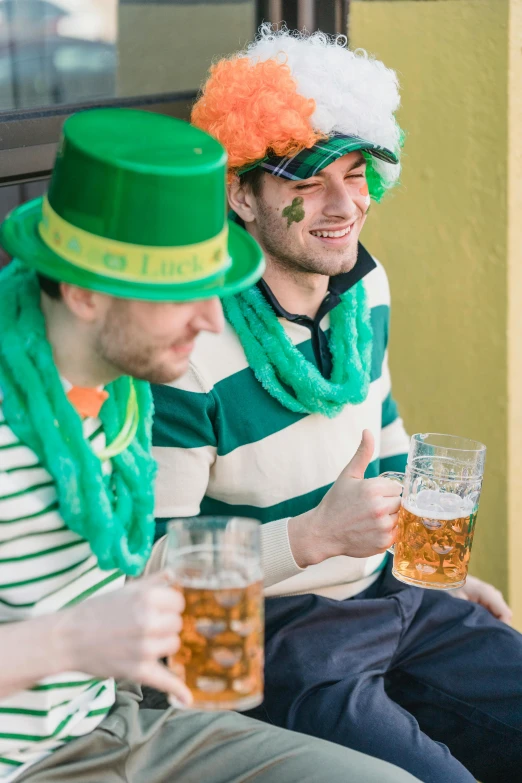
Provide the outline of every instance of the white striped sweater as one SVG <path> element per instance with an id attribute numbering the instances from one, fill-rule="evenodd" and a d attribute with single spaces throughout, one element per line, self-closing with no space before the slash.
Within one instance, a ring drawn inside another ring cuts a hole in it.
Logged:
<path id="1" fill-rule="evenodd" d="M 375 439 L 375 452 L 365 476 L 372 477 L 386 470 L 404 470 L 409 442 L 392 396 L 387 354 L 390 301 L 388 280 L 380 263 L 364 277 L 373 328 L 373 348 L 370 390 L 362 405 L 348 405 L 332 420 L 319 414 L 306 415 L 291 412 L 269 395 L 255 378 L 237 336 L 228 324 L 221 335 L 203 334 L 198 338 L 188 373 L 174 384 L 152 387 L 156 408 L 153 433 L 154 455 L 159 465 L 156 492 L 156 514 L 161 530 L 162 520 L 201 513 L 248 516 L 261 520 L 262 524 L 263 563 L 267 596 L 312 592 L 343 600 L 365 589 L 375 578 L 384 561 L 383 555 L 367 558 L 336 557 L 301 571 L 294 561 L 287 536 L 287 520 L 316 506 L 353 456 L 359 444 L 363 428 L 371 429 Z M 308 327 L 279 318 L 287 334 L 309 361 L 315 362 Z M 328 330 L 328 315 L 320 322 L 323 329 Z M 161 559 L 160 546 L 154 556 Z"/>
<path id="2" fill-rule="evenodd" d="M 0 622 L 6 623 L 46 615 L 100 593 L 107 592 L 122 586 L 124 578 L 119 571 L 103 571 L 99 568 L 87 542 L 65 526 L 58 510 L 57 497 L 53 479 L 31 450 L 21 443 L 6 422 L 0 406 Z M 46 678 L 32 687 L 0 701 L 0 782 L 12 781 L 30 766 L 70 740 L 91 732 L 103 719 L 114 703 L 115 689 L 113 680 L 102 680 L 80 672 L 67 672 L 57 676 Z M 103 448 L 105 439 L 100 420 L 91 418 L 84 421 L 84 434 L 96 450 Z"/>

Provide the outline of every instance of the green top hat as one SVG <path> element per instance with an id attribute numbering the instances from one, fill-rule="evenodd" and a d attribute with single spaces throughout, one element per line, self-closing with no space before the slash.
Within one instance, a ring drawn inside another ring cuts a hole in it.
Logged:
<path id="1" fill-rule="evenodd" d="M 220 144 L 206 133 L 182 121 L 153 113 L 124 109 L 97 109 L 73 115 L 65 123 L 48 194 L 12 210 L 0 228 L 0 241 L 8 252 L 50 278 L 120 297 L 164 301 L 182 301 L 234 294 L 256 282 L 265 268 L 260 248 L 247 232 L 226 220 L 226 153 Z"/>

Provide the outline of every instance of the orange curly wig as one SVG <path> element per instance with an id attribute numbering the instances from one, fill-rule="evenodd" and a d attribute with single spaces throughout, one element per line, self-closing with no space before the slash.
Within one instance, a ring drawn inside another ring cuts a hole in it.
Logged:
<path id="1" fill-rule="evenodd" d="M 253 64 L 247 56 L 231 59 L 223 59 L 213 66 L 201 96 L 194 106 L 191 119 L 193 124 L 216 138 L 228 152 L 230 176 L 243 167 L 261 160 L 268 154 L 280 156 L 293 155 L 305 148 L 311 147 L 325 135 L 313 130 L 310 119 L 315 110 L 315 101 L 299 95 L 289 67 L 285 63 L 271 59 Z"/>

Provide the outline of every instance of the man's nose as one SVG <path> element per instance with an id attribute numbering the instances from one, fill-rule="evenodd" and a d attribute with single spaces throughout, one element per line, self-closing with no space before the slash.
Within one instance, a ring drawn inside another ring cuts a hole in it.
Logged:
<path id="1" fill-rule="evenodd" d="M 207 300 L 203 300 L 197 303 L 197 309 L 192 322 L 193 327 L 199 331 L 207 331 L 215 333 L 222 332 L 224 325 L 224 317 L 220 299 L 217 296 Z"/>
<path id="2" fill-rule="evenodd" d="M 329 183 L 327 191 L 327 197 L 325 207 L 323 211 L 325 216 L 341 218 L 345 220 L 351 220 L 357 217 L 358 209 L 356 204 L 349 192 L 343 179 L 342 181 Z"/>

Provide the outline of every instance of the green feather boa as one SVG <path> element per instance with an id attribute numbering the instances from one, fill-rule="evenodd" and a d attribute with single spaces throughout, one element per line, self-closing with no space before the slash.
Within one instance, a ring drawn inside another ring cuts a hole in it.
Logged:
<path id="1" fill-rule="evenodd" d="M 373 337 L 365 287 L 362 281 L 341 296 L 341 303 L 330 312 L 330 346 L 333 368 L 330 380 L 325 379 L 318 370 L 292 343 L 272 308 L 257 287 L 223 300 L 223 305 L 226 317 L 236 332 L 245 352 L 247 360 L 257 379 L 266 390 L 285 407 L 297 413 L 317 413 L 330 417 L 338 415 L 346 404 L 359 404 L 365 400 L 369 391 Z"/>
<path id="2" fill-rule="evenodd" d="M 53 359 L 52 349 L 46 338 L 45 322 L 40 306 L 40 293 L 36 274 L 18 261 L 13 261 L 0 274 L 0 387 L 6 421 L 19 439 L 34 452 L 55 481 L 60 513 L 67 526 L 88 541 L 101 569 L 119 569 L 130 576 L 138 575 L 143 569 L 151 551 L 154 532 L 154 486 L 155 464 L 151 456 L 151 432 L 153 407 L 149 383 L 122 377 L 107 386 L 109 397 L 101 408 L 100 417 L 108 443 L 117 436 L 125 420 L 130 384 L 134 385 L 140 414 L 137 434 L 128 448 L 112 459 L 112 475 L 104 476 L 101 463 L 84 437 L 81 418 L 68 400 Z"/>

